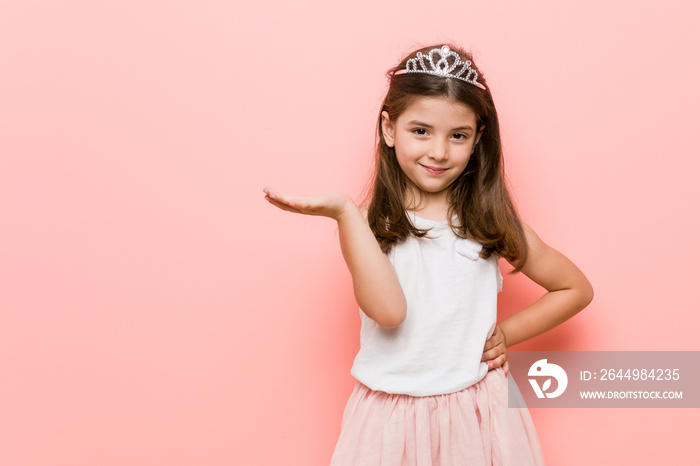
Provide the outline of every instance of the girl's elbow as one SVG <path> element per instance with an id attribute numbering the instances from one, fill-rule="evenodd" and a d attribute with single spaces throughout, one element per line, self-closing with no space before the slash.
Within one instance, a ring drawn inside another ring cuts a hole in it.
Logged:
<path id="1" fill-rule="evenodd" d="M 391 329 L 395 328 L 399 326 L 404 322 L 405 318 L 405 316 L 403 317 L 397 317 L 385 318 L 382 322 L 378 323 L 381 327 L 389 329 Z"/>
<path id="2" fill-rule="evenodd" d="M 395 328 L 402 324 L 405 320 L 407 312 L 406 311 L 406 307 L 401 307 L 393 312 L 389 313 L 382 317 L 381 321 L 376 322 L 382 327 L 387 328 Z"/>
<path id="3" fill-rule="evenodd" d="M 587 305 L 591 303 L 594 297 L 594 292 L 593 288 L 589 283 L 589 291 Z"/>
<path id="4" fill-rule="evenodd" d="M 583 286 L 582 286 L 580 294 L 580 308 L 581 310 L 588 306 L 592 302 L 594 295 L 594 291 L 592 285 L 587 280 Z"/>

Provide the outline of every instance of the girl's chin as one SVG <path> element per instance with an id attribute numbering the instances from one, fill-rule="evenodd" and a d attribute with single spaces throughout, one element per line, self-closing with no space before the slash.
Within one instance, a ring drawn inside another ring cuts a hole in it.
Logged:
<path id="1" fill-rule="evenodd" d="M 420 188 L 425 194 L 432 195 L 443 193 L 447 188 L 449 186 L 445 186 L 442 184 L 438 186 L 434 185 L 427 185 L 419 186 L 419 190 Z"/>

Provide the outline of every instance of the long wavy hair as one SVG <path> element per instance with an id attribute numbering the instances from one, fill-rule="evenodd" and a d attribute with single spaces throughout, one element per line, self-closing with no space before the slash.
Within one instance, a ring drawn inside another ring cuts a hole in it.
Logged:
<path id="1" fill-rule="evenodd" d="M 424 237 L 429 231 L 416 228 L 406 215 L 405 196 L 410 182 L 399 166 L 394 148 L 387 145 L 382 130 L 382 112 L 387 111 L 392 122 L 417 98 L 423 96 L 431 97 L 440 96 L 470 107 L 477 115 L 477 133 L 483 127 L 483 133 L 464 171 L 448 188 L 448 219 L 457 216 L 459 225 L 449 224 L 458 237 L 471 239 L 483 244 L 481 257 L 487 258 L 494 254 L 518 264 L 514 272 L 521 270 L 527 260 L 527 246 L 522 224 L 506 185 L 499 125 L 497 114 L 491 93 L 482 73 L 478 70 L 470 53 L 449 43 L 450 49 L 458 53 L 462 61 L 471 61 L 471 67 L 478 72 L 478 81 L 485 86 L 486 90 L 461 80 L 420 73 L 394 74 L 406 68 L 406 62 L 418 52 L 425 54 L 445 44 L 424 47 L 412 52 L 387 73 L 390 84 L 379 115 L 377 126 L 377 143 L 374 172 L 366 188 L 364 203 L 368 205 L 368 223 L 385 254 L 409 236 Z"/>

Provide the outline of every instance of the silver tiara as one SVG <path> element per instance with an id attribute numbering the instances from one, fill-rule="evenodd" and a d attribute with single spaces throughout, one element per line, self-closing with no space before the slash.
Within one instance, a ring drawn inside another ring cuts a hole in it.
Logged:
<path id="1" fill-rule="evenodd" d="M 458 53 L 451 50 L 446 44 L 440 48 L 433 48 L 426 56 L 421 52 L 417 52 L 416 57 L 408 60 L 405 69 L 397 71 L 393 74 L 398 75 L 408 73 L 422 73 L 429 74 L 441 77 L 446 77 L 463 80 L 480 88 L 486 90 L 485 86 L 477 81 L 478 75 L 477 71 L 470 67 L 471 61 L 462 61 Z M 436 63 L 434 59 L 435 54 L 439 54 L 440 58 Z M 449 63 L 448 58 L 453 58 L 452 64 Z"/>

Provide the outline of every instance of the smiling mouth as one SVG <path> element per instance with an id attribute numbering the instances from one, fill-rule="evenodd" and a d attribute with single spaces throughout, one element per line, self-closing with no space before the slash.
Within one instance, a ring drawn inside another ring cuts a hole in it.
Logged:
<path id="1" fill-rule="evenodd" d="M 443 173 L 448 170 L 447 169 L 447 168 L 442 169 L 440 168 L 427 166 L 420 164 L 428 173 L 438 175 Z"/>

